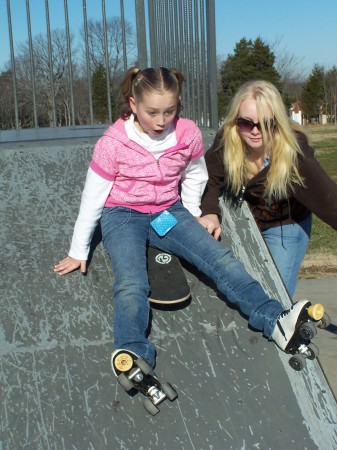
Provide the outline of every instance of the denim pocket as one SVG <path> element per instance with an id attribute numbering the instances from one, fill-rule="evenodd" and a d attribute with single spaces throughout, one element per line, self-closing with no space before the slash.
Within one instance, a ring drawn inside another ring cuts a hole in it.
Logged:
<path id="1" fill-rule="evenodd" d="M 108 232 L 117 227 L 123 226 L 130 220 L 131 216 L 131 210 L 128 208 L 122 207 L 116 206 L 118 207 L 108 207 L 103 209 L 101 219 L 101 225 L 103 233 Z"/>

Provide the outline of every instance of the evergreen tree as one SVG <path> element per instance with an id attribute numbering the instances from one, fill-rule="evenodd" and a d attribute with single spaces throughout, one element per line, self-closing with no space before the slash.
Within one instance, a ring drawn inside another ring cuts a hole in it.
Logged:
<path id="1" fill-rule="evenodd" d="M 337 107 L 337 67 L 333 66 L 325 75 L 325 87 L 326 101 L 324 113 L 325 113 L 329 116 L 328 121 L 336 123 Z"/>
<path id="2" fill-rule="evenodd" d="M 109 120 L 108 108 L 107 89 L 107 84 L 106 69 L 102 64 L 98 64 L 93 73 L 92 78 L 92 85 L 93 105 L 93 109 L 95 118 L 98 122 L 103 123 L 107 123 Z"/>
<path id="3" fill-rule="evenodd" d="M 322 107 L 324 103 L 324 80 L 325 76 L 323 67 L 315 64 L 310 75 L 309 76 L 302 89 L 301 98 L 301 106 L 304 114 L 306 114 L 308 119 L 309 120 L 313 118 L 318 118 Z"/>
<path id="4" fill-rule="evenodd" d="M 224 61 L 220 69 L 221 83 L 221 91 L 218 98 L 219 117 L 224 117 L 227 109 L 232 98 L 237 90 L 244 82 L 256 79 L 263 79 L 272 82 L 277 88 L 281 90 L 281 78 L 274 66 L 275 62 L 275 57 L 269 46 L 263 42 L 261 38 L 258 38 L 254 41 L 243 38 L 236 44 L 233 55 L 229 55 L 226 61 Z"/>

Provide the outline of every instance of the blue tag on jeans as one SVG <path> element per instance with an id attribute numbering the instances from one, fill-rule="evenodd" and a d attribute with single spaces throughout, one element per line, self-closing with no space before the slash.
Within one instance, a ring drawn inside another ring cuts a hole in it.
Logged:
<path id="1" fill-rule="evenodd" d="M 169 212 L 165 210 L 158 217 L 152 221 L 151 220 L 151 225 L 153 229 L 154 229 L 159 236 L 163 236 L 167 234 L 177 223 L 177 221 L 175 217 Z"/>

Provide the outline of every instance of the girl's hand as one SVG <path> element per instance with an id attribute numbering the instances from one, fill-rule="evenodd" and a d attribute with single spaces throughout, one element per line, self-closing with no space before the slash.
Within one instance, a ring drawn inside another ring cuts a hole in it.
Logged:
<path id="1" fill-rule="evenodd" d="M 54 272 L 58 273 L 60 275 L 65 275 L 79 268 L 80 268 L 81 273 L 86 273 L 86 260 L 78 260 L 69 256 L 68 256 L 62 260 L 57 264 L 54 267 Z"/>
<path id="2" fill-rule="evenodd" d="M 209 214 L 202 217 L 197 217 L 197 219 L 202 226 L 211 234 L 213 235 L 215 239 L 219 239 L 219 238 L 221 234 L 221 228 L 218 216 L 215 214 Z"/>

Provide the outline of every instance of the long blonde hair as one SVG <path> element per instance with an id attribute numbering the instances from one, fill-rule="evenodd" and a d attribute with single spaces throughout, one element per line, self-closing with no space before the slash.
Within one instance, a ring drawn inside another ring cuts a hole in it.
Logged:
<path id="1" fill-rule="evenodd" d="M 295 133 L 300 128 L 288 118 L 282 98 L 276 87 L 268 81 L 260 80 L 247 82 L 240 87 L 232 101 L 225 121 L 223 135 L 224 161 L 225 169 L 231 191 L 237 196 L 250 177 L 250 172 L 247 162 L 248 147 L 240 136 L 236 123 L 240 106 L 244 100 L 253 99 L 255 100 L 264 143 L 269 143 L 271 162 L 267 178 L 265 193 L 265 197 L 279 200 L 286 197 L 296 184 L 303 186 L 303 180 L 298 171 L 297 164 L 298 156 L 301 152 Z M 271 129 L 269 125 L 271 116 L 275 122 L 275 126 Z"/>

